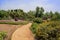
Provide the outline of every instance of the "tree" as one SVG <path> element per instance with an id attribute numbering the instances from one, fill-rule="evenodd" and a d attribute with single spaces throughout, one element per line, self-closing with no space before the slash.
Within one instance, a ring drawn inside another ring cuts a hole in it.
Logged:
<path id="1" fill-rule="evenodd" d="M 18 19 L 23 20 L 25 19 L 27 14 L 22 10 L 20 9 L 14 9 L 16 10 L 11 10 L 10 15 L 13 19 L 18 20 Z"/>
<path id="2" fill-rule="evenodd" d="M 36 13 L 35 17 L 38 17 L 39 13 L 39 7 L 36 7 Z"/>
<path id="3" fill-rule="evenodd" d="M 53 12 L 51 10 L 49 14 L 52 19 L 53 16 Z"/>
<path id="4" fill-rule="evenodd" d="M 35 17 L 42 17 L 43 15 L 44 10 L 43 7 L 39 8 L 40 7 L 36 7 L 36 13 Z"/>
<path id="5" fill-rule="evenodd" d="M 44 17 L 44 16 L 48 18 L 49 14 L 49 12 L 46 12 L 43 17 Z"/>
<path id="6" fill-rule="evenodd" d="M 10 16 L 16 21 L 19 19 L 17 17 L 19 16 L 17 12 L 17 8 L 16 10 L 11 10 L 10 12 Z"/>
<path id="7" fill-rule="evenodd" d="M 27 18 L 28 16 L 29 20 L 33 20 L 35 17 L 35 12 L 34 11 L 29 11 L 27 14 Z"/>
<path id="8" fill-rule="evenodd" d="M 60 20 L 60 16 L 59 12 L 55 12 L 55 13 L 52 18 L 52 20 Z"/>
<path id="9" fill-rule="evenodd" d="M 0 19 L 9 19 L 9 13 L 8 12 L 4 10 L 0 10 Z"/>
<path id="10" fill-rule="evenodd" d="M 39 13 L 40 11 L 39 16 L 40 17 L 44 16 L 43 15 L 44 10 L 43 7 L 41 7 Z"/>
<path id="11" fill-rule="evenodd" d="M 55 14 L 57 17 L 57 19 L 60 19 L 60 13 L 59 12 L 55 12 Z"/>

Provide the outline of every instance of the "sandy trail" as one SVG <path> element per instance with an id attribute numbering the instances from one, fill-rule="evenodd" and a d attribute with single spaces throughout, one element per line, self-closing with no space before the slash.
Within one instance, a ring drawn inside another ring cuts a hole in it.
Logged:
<path id="1" fill-rule="evenodd" d="M 29 28 L 30 28 L 32 23 L 30 23 L 28 24 L 23 26 L 17 29 L 13 34 L 11 40 L 34 40 L 33 34 L 32 33 Z"/>

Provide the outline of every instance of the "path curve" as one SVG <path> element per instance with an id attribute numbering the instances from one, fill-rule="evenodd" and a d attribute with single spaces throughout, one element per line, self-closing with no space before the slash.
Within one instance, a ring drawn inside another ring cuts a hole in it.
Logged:
<path id="1" fill-rule="evenodd" d="M 23 26 L 17 29 L 13 34 L 11 40 L 34 40 L 34 38 L 32 33 L 29 28 L 31 27 L 32 23 L 30 23 L 28 24 Z"/>

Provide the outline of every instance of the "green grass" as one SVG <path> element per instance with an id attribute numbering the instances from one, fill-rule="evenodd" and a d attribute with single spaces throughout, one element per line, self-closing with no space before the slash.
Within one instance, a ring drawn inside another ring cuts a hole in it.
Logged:
<path id="1" fill-rule="evenodd" d="M 26 21 L 22 22 L 0 22 L 0 24 L 6 24 L 17 25 L 24 25 L 28 23 L 29 22 Z"/>

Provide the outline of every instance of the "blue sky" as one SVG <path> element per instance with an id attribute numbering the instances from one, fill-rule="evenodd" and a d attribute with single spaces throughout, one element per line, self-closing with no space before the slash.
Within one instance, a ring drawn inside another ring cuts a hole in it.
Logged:
<path id="1" fill-rule="evenodd" d="M 0 9 L 6 10 L 11 9 L 23 9 L 24 11 L 35 10 L 35 9 L 37 6 L 42 7 L 46 10 L 44 11 L 50 11 L 50 10 L 55 12 L 56 11 L 60 12 L 60 0 L 0 0 Z"/>

